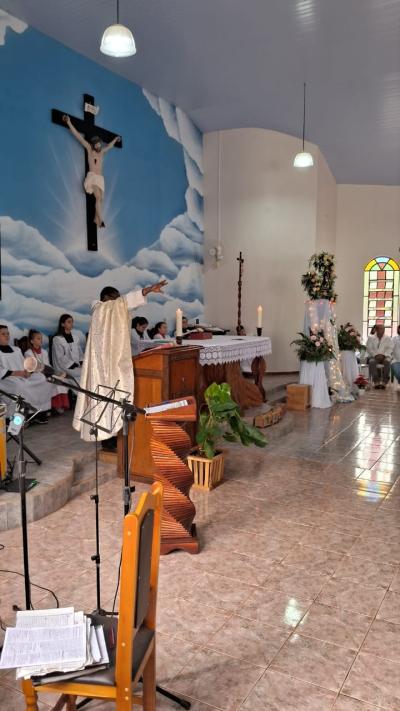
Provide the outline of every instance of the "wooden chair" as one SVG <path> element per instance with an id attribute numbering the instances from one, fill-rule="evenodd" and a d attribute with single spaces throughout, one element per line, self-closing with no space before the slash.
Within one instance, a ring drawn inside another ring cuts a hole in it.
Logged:
<path id="1" fill-rule="evenodd" d="M 78 677 L 74 680 L 41 685 L 35 688 L 31 680 L 23 680 L 22 689 L 25 695 L 27 711 L 39 711 L 36 689 L 41 693 L 49 692 L 62 694 L 52 711 L 60 711 L 65 705 L 68 711 L 76 711 L 76 697 L 81 697 L 114 701 L 116 711 L 131 711 L 132 704 L 142 705 L 145 711 L 156 711 L 155 640 L 156 605 L 160 548 L 161 511 L 162 505 L 162 485 L 158 482 L 153 484 L 150 491 L 141 496 L 136 510 L 124 517 L 119 618 L 93 616 L 96 623 L 103 623 L 110 659 L 110 667 L 102 671 Z M 143 682 L 143 694 L 139 695 L 133 692 L 141 678 Z M 112 639 L 116 640 L 116 644 L 112 644 Z"/>

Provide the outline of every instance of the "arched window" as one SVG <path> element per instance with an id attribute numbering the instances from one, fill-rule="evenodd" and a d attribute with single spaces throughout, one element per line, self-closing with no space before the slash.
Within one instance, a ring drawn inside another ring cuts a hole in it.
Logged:
<path id="1" fill-rule="evenodd" d="M 384 325 L 386 334 L 391 336 L 396 335 L 398 323 L 399 297 L 399 266 L 396 261 L 388 257 L 381 256 L 373 259 L 366 265 L 364 272 L 364 294 L 363 317 L 363 335 L 365 340 L 368 336 L 371 329 L 375 323 Z"/>

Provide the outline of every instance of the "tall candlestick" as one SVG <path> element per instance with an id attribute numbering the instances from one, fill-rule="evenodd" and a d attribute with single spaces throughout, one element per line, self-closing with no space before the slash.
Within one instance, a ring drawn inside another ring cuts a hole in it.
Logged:
<path id="1" fill-rule="evenodd" d="M 257 328 L 262 328 L 262 323 L 263 309 L 261 305 L 260 304 L 257 308 Z"/>
<path id="2" fill-rule="evenodd" d="M 182 326 L 182 319 L 183 313 L 182 311 L 179 307 L 176 311 L 176 337 L 182 337 L 183 333 Z"/>

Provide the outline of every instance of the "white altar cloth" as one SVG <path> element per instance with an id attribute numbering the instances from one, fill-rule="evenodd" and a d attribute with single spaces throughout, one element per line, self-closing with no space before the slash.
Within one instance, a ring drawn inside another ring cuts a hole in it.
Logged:
<path id="1" fill-rule="evenodd" d="M 331 407 L 332 403 L 329 395 L 325 370 L 325 366 L 324 362 L 312 362 L 300 361 L 300 384 L 305 384 L 310 385 L 312 389 L 311 394 L 311 406 L 314 408 L 323 408 L 323 409 Z"/>
<path id="2" fill-rule="evenodd" d="M 342 374 L 345 382 L 351 387 L 359 375 L 359 369 L 355 352 L 353 351 L 340 351 L 340 365 Z"/>
<path id="3" fill-rule="evenodd" d="M 217 365 L 239 361 L 248 360 L 252 361 L 255 357 L 263 357 L 272 353 L 271 340 L 269 337 L 243 336 L 226 335 L 228 336 L 213 336 L 212 339 L 195 339 L 183 340 L 183 345 L 194 346 L 200 346 L 199 361 L 201 366 L 210 365 Z"/>

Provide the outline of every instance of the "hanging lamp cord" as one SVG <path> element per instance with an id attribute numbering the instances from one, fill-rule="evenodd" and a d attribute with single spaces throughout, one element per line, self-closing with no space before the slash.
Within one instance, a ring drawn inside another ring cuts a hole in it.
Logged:
<path id="1" fill-rule="evenodd" d="M 304 87 L 303 106 L 303 134 L 302 138 L 303 146 L 303 151 L 304 153 L 305 141 L 305 130 L 306 110 L 306 83 L 304 83 Z"/>
<path id="2" fill-rule="evenodd" d="M 117 0 L 117 24 L 119 24 L 119 0 Z"/>

